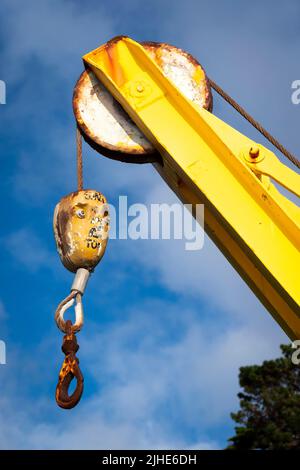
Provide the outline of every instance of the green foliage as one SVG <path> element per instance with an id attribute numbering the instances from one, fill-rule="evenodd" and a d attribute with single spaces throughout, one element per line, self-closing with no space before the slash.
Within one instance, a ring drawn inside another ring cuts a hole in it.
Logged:
<path id="1" fill-rule="evenodd" d="M 274 360 L 264 361 L 262 365 L 249 366 L 240 368 L 239 379 L 240 385 L 243 390 L 238 396 L 240 400 L 240 411 L 231 414 L 232 419 L 239 425 L 235 429 L 236 435 L 230 438 L 228 449 L 300 449 L 300 366 L 294 365 L 290 359 L 294 351 L 290 346 L 281 345 L 282 357 Z"/>

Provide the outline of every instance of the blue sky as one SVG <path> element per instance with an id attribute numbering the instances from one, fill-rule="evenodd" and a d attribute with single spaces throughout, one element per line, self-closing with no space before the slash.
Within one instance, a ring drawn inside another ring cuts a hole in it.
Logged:
<path id="1" fill-rule="evenodd" d="M 2 260 L 0 319 L 0 338 L 7 344 L 7 365 L 0 365 L 0 448 L 25 449 L 88 448 L 223 448 L 234 430 L 229 412 L 237 410 L 238 370 L 241 365 L 253 364 L 279 354 L 279 344 L 288 339 L 222 256 L 206 237 L 203 250 L 196 253 L 185 251 L 183 241 L 148 241 L 110 240 L 104 259 L 93 275 L 84 298 L 85 326 L 79 337 L 81 366 L 85 376 L 85 391 L 80 405 L 71 411 L 59 410 L 54 399 L 54 391 L 63 356 L 60 350 L 62 336 L 54 324 L 53 315 L 58 302 L 68 293 L 73 277 L 62 266 L 56 253 L 52 230 L 53 210 L 59 199 L 76 188 L 74 122 L 71 103 L 73 87 L 82 69 L 81 56 L 116 35 L 125 34 L 135 39 L 168 42 L 189 51 L 202 63 L 210 77 L 220 84 L 295 153 L 300 155 L 299 132 L 300 107 L 291 103 L 291 83 L 300 77 L 299 65 L 300 37 L 299 27 L 300 5 L 298 1 L 206 1 L 192 0 L 112 1 L 30 0 L 26 1 L 2 0 L 0 7 L 0 79 L 7 83 L 7 104 L 0 106 L 0 133 L 2 224 L 1 234 Z M 150 165 L 136 166 L 109 161 L 84 145 L 84 174 L 86 186 L 102 191 L 111 203 L 116 203 L 119 195 L 127 195 L 130 203 L 175 202 L 176 198 Z M 225 104 L 215 97 L 214 113 L 259 142 L 266 142 Z"/>

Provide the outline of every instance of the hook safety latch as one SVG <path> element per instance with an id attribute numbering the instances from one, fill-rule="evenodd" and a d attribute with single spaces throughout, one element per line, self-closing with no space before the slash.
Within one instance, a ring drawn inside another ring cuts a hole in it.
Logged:
<path id="1" fill-rule="evenodd" d="M 56 402 L 61 408 L 70 409 L 74 407 L 80 401 L 83 391 L 84 378 L 79 367 L 79 361 L 75 354 L 79 348 L 75 334 L 73 330 L 73 326 L 70 320 L 67 320 L 66 327 L 67 332 L 63 339 L 62 351 L 63 351 L 66 357 L 65 358 L 59 374 L 59 380 L 56 389 Z M 69 387 L 73 379 L 77 380 L 76 387 L 73 393 L 69 396 Z"/>

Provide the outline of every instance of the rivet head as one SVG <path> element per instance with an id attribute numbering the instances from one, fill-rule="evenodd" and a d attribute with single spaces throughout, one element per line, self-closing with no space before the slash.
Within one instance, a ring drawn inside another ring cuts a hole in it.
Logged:
<path id="1" fill-rule="evenodd" d="M 142 84 L 138 84 L 136 87 L 136 90 L 140 93 L 144 91 L 144 86 Z"/>

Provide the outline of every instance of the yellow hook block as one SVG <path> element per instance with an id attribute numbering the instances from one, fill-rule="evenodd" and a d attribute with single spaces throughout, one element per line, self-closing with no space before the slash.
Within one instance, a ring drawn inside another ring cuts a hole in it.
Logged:
<path id="1" fill-rule="evenodd" d="M 109 215 L 107 202 L 105 198 L 100 192 L 93 190 L 81 190 L 70 194 L 62 198 L 55 208 L 53 224 L 55 237 L 58 251 L 62 262 L 65 267 L 72 272 L 76 272 L 80 267 L 92 271 L 99 262 L 103 256 L 106 248 L 108 238 L 109 226 Z"/>

